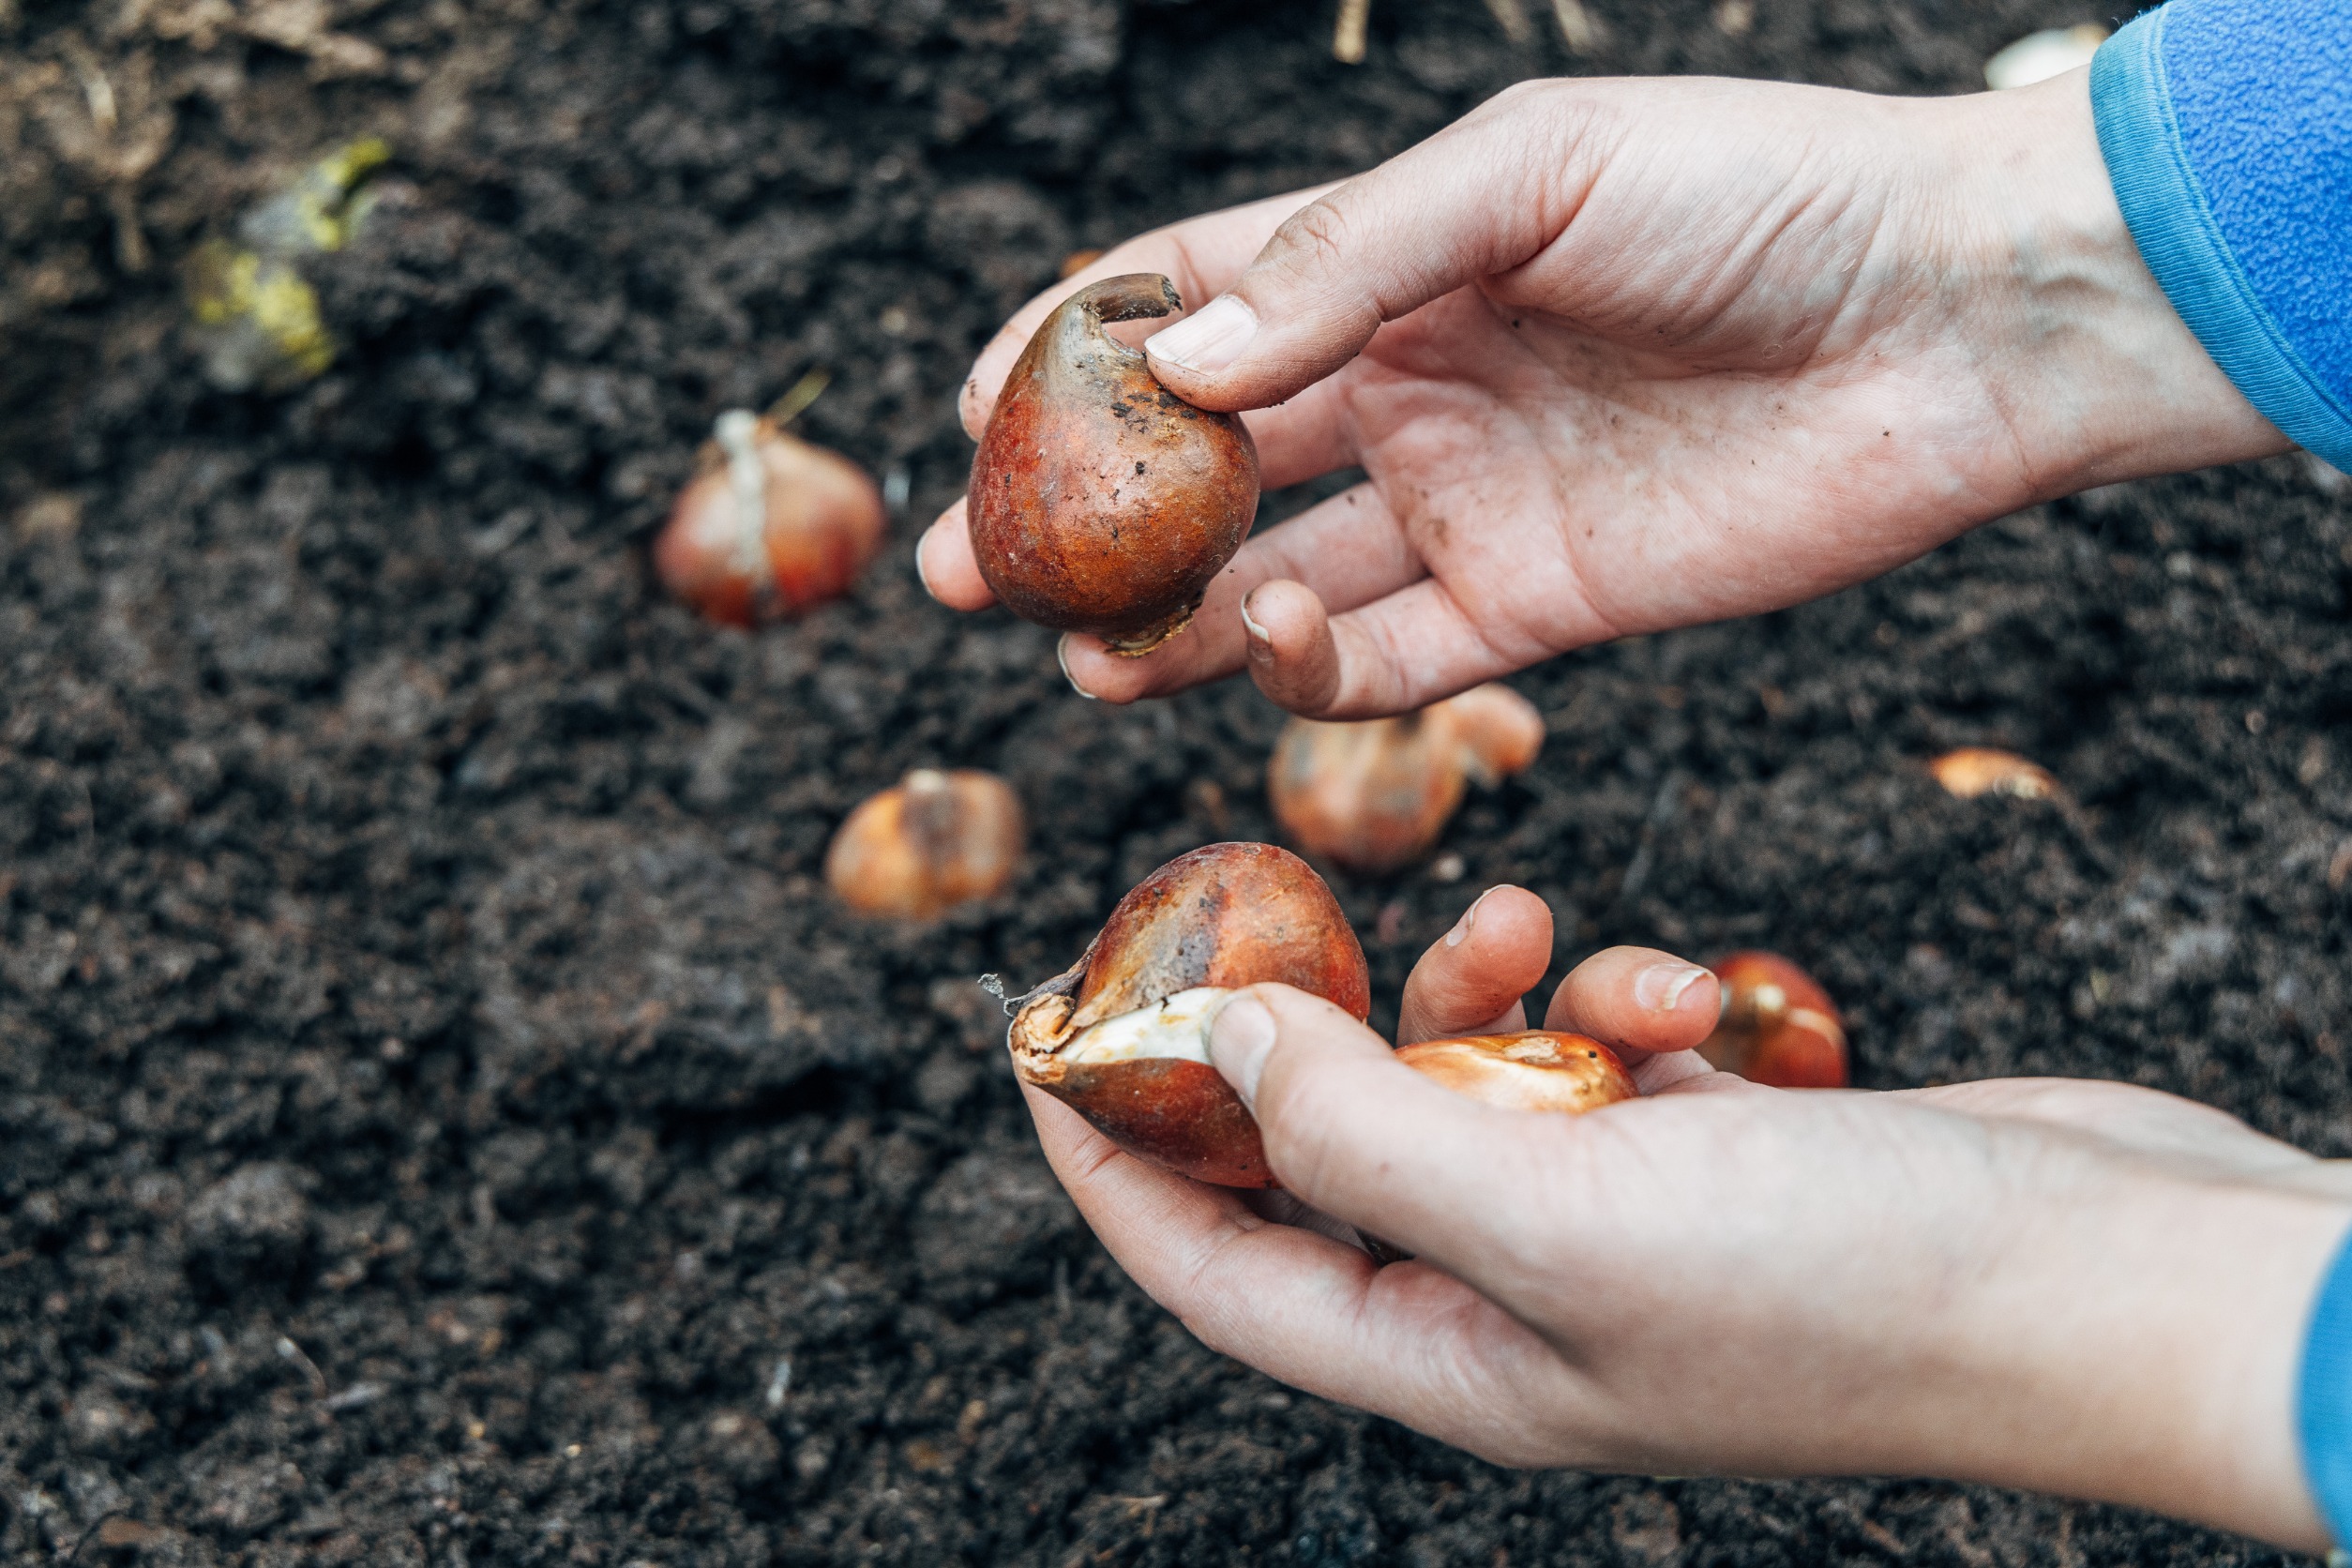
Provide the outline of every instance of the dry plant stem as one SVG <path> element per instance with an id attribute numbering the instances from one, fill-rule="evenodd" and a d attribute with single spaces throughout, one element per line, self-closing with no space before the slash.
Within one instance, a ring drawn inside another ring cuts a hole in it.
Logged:
<path id="1" fill-rule="evenodd" d="M 1515 43 L 1524 44 L 1530 41 L 1533 32 L 1521 0 L 1486 0 L 1487 8 L 1505 35 Z"/>
<path id="2" fill-rule="evenodd" d="M 1604 39 L 1603 24 L 1577 0 L 1552 0 L 1555 19 L 1566 45 L 1573 54 L 1587 55 L 1596 53 Z"/>
<path id="3" fill-rule="evenodd" d="M 1369 7 L 1369 0 L 1341 0 L 1334 37 L 1333 54 L 1335 59 L 1344 64 L 1360 64 L 1364 56 Z"/>

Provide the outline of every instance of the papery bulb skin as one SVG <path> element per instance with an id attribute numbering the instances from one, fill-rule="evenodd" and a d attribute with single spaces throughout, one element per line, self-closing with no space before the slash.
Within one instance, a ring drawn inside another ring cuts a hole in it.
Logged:
<path id="1" fill-rule="evenodd" d="M 1808 973 L 1788 959 L 1767 952 L 1735 952 L 1712 966 L 1721 988 L 1724 1008 L 1716 1031 L 1696 1048 L 1711 1064 L 1755 1082 L 1781 1088 L 1843 1088 L 1848 1081 L 1848 1048 L 1841 1017 L 1826 991 Z"/>
<path id="2" fill-rule="evenodd" d="M 1126 1152 L 1203 1182 L 1243 1188 L 1274 1186 L 1255 1123 L 1207 1058 L 1207 1033 L 1226 992 L 1262 982 L 1281 982 L 1326 999 L 1360 1020 L 1369 1013 L 1368 972 L 1360 943 L 1327 884 L 1297 856 L 1263 843 L 1222 843 L 1192 852 L 1161 867 L 1127 894 L 1076 966 L 1024 998 L 1008 1033 L 1008 1047 L 1021 1080 L 1056 1095 Z"/>
<path id="3" fill-rule="evenodd" d="M 1018 871 L 1024 850 L 1025 820 L 1018 799 L 1005 780 L 983 771 L 917 769 L 899 784 L 862 802 L 842 823 L 828 851 L 824 870 L 829 885 L 851 908 L 866 914 L 916 922 L 931 920 L 962 903 L 990 897 L 1003 891 Z"/>
<path id="4" fill-rule="evenodd" d="M 1290 838 L 1305 851 L 1350 870 L 1367 874 L 1388 873 L 1418 860 L 1436 844 L 1472 781 L 1487 787 L 1531 765 L 1545 732 L 1541 714 L 1527 700 L 1503 686 L 1488 684 L 1409 715 L 1369 721 L 1335 723 L 1294 718 L 1284 727 L 1268 767 L 1270 803 Z"/>
<path id="5" fill-rule="evenodd" d="M 1608 1047 L 1588 1036 L 1564 1032 L 1536 1030 L 1425 1041 L 1399 1048 L 1396 1058 L 1449 1090 L 1501 1108 L 1575 1115 L 1636 1097 L 1637 1090 L 1621 1062 Z"/>
<path id="6" fill-rule="evenodd" d="M 1974 799 L 1988 793 L 2032 800 L 2058 798 L 2063 794 L 2062 785 L 2045 769 L 2018 754 L 1996 748 L 1972 746 L 1958 748 L 1939 756 L 1928 764 L 1930 773 L 1946 792 L 1960 799 Z"/>
<path id="7" fill-rule="evenodd" d="M 1094 634 L 1117 653 L 1139 656 L 1182 629 L 1249 530 L 1259 495 L 1259 469 L 1253 441 L 1237 416 L 1199 409 L 1158 384 L 1142 354 L 1106 334 L 1104 324 L 1164 316 L 1183 308 L 1170 282 L 1156 274 L 1132 274 L 1104 279 L 1077 291 L 1046 319 L 1007 377 L 975 453 L 968 492 L 969 529 L 980 571 L 1000 600 L 1018 616 L 1053 629 Z"/>
<path id="8" fill-rule="evenodd" d="M 671 595 L 714 622 L 746 627 L 801 612 L 845 593 L 879 551 L 886 515 L 881 492 L 865 471 L 838 453 L 799 439 L 767 419 L 738 410 L 719 416 L 715 438 L 701 450 L 697 475 L 682 493 L 653 549 L 656 571 Z"/>

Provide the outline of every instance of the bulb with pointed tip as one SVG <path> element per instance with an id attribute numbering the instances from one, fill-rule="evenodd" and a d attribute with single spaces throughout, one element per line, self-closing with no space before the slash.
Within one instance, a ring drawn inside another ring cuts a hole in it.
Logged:
<path id="1" fill-rule="evenodd" d="M 1046 318 L 1008 376 L 979 443 L 967 492 L 970 533 L 979 570 L 999 599 L 1019 617 L 1055 629 L 1094 634 L 1122 655 L 1141 656 L 1185 627 L 1213 580 L 1237 551 L 1254 518 L 1259 489 L 1255 445 L 1237 416 L 1199 409 L 1158 384 L 1142 354 L 1109 337 L 1104 324 L 1165 316 L 1183 307 L 1171 284 L 1157 274 L 1130 274 L 1104 279 L 1078 290 Z"/>
<path id="2" fill-rule="evenodd" d="M 699 457 L 698 475 L 686 486 L 653 549 L 656 574 L 675 596 L 714 622 L 747 627 L 802 611 L 845 593 L 877 552 L 884 529 L 884 503 L 869 475 L 845 457 L 795 437 L 769 419 L 736 409 L 722 415 Z"/>
<path id="3" fill-rule="evenodd" d="M 1025 828 L 1019 801 L 1005 780 L 983 771 L 916 769 L 899 784 L 865 800 L 841 825 L 828 850 L 824 873 L 835 893 L 858 912 L 913 921 L 931 920 L 960 903 L 994 897 L 1009 883 L 1021 864 Z"/>
<path id="4" fill-rule="evenodd" d="M 1848 1080 L 1848 1046 L 1838 1011 L 1824 989 L 1798 965 L 1775 954 L 1750 951 L 1734 953 L 1712 966 L 1721 987 L 1723 1011 L 1716 1031 L 1696 1048 L 1711 1064 L 1755 1082 L 1781 1088 L 1843 1088 Z"/>
<path id="5" fill-rule="evenodd" d="M 1259 843 L 1222 843 L 1197 850 L 1164 866 L 1127 894 L 1076 966 L 1023 998 L 1009 1031 L 1008 1047 L 1020 1079 L 1061 1099 L 1126 1152 L 1200 1181 L 1236 1187 L 1273 1186 L 1256 1123 L 1208 1058 L 1208 1029 L 1227 993 L 1260 982 L 1283 982 L 1328 1000 L 1361 1020 L 1369 1010 L 1368 973 L 1361 946 L 1335 898 L 1313 869 L 1286 851 Z"/>
<path id="6" fill-rule="evenodd" d="M 1472 781 L 1487 787 L 1531 765 L 1545 735 L 1543 716 L 1528 700 L 1504 686 L 1489 683 L 1410 715 L 1369 721 L 1334 723 L 1294 718 L 1285 726 L 1269 764 L 1268 788 L 1273 809 L 1290 837 L 1308 852 L 1357 872 L 1382 873 L 1410 864 L 1433 848 Z"/>

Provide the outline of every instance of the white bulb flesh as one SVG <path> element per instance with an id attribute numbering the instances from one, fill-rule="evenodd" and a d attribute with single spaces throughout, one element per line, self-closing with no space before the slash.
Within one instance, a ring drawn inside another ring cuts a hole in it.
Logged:
<path id="1" fill-rule="evenodd" d="M 1069 1064 L 1102 1064 L 1138 1060 L 1175 1059 L 1209 1064 L 1208 1040 L 1210 1026 L 1220 1003 L 1229 993 L 1225 988 L 1199 987 L 1177 992 L 1157 1003 L 1102 1020 L 1079 1033 L 1058 1055 Z"/>

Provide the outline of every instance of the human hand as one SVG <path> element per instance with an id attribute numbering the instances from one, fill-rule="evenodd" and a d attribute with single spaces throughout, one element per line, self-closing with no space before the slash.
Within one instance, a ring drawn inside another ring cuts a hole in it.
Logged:
<path id="1" fill-rule="evenodd" d="M 1045 1151 L 1099 1237 L 1137 1281 L 1212 1347 L 1304 1389 L 1380 1413 L 1499 1462 L 1684 1474 L 1919 1473 L 1989 1482 L 2143 1506 L 2305 1548 L 2325 1544 L 2296 1455 L 2291 1401 L 2304 1312 L 2352 1214 L 2352 1179 L 2207 1108 L 2132 1086 L 2032 1079 L 1892 1093 L 1771 1091 L 1713 1071 L 1687 1049 L 1712 1028 L 1718 998 L 1711 975 L 1659 952 L 1620 947 L 1581 964 L 1554 996 L 1545 1023 L 1595 1035 L 1621 1051 L 1645 1096 L 1573 1119 L 1498 1110 L 1453 1094 L 1393 1061 L 1387 1044 L 1335 1008 L 1278 985 L 1240 991 L 1217 1019 L 1214 1058 L 1258 1116 L 1270 1163 L 1294 1201 L 1411 1250 L 1416 1260 L 1386 1266 L 1313 1227 L 1269 1223 L 1242 1194 L 1195 1184 L 1125 1156 L 1055 1100 L 1030 1092 Z M 1401 1039 L 1524 1026 L 1516 998 L 1541 978 L 1552 945 L 1549 912 L 1530 893 L 1492 889 L 1417 966 L 1403 1000 Z"/>
<path id="2" fill-rule="evenodd" d="M 1410 709 L 1569 649 L 1614 638 L 1786 607 L 1881 573 L 1979 522 L 2093 484 L 2284 450 L 2285 440 L 2238 394 L 2182 324 L 2141 262 L 2112 195 L 2079 72 L 2033 88 L 1959 98 L 1895 99 L 1802 86 L 1697 79 L 1546 82 L 1516 87 L 1403 156 L 1341 185 L 1197 219 L 1129 242 L 1020 310 L 982 354 L 964 391 L 964 423 L 977 437 L 1010 365 L 1046 313 L 1071 291 L 1104 275 L 1158 270 L 1201 309 L 1147 340 L 1154 374 L 1201 407 L 1246 411 L 1270 490 L 1360 463 L 1367 481 L 1250 540 L 1213 587 L 1190 631 L 1142 659 L 1117 658 L 1091 637 L 1064 638 L 1063 663 L 1080 691 L 1119 701 L 1167 693 L 1244 667 L 1278 704 L 1318 717 L 1361 717 Z M 925 536 L 917 560 L 933 595 L 958 610 L 988 606 L 958 503 Z"/>

